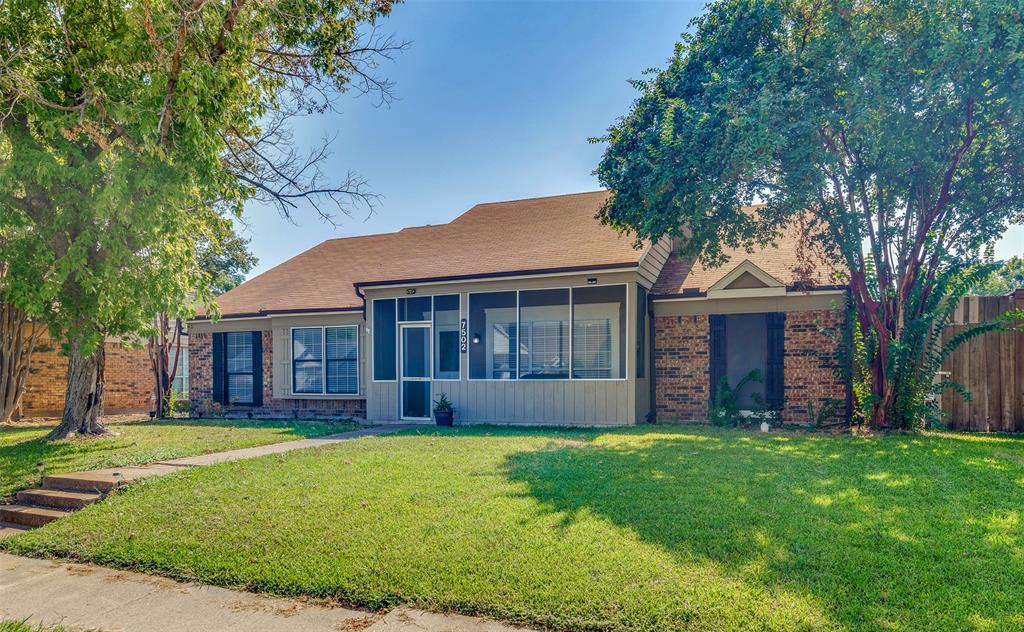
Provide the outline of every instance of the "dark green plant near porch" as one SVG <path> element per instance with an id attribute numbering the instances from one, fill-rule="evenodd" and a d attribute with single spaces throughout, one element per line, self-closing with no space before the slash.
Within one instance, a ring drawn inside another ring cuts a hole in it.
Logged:
<path id="1" fill-rule="evenodd" d="M 596 172 L 612 193 L 601 213 L 605 221 L 645 239 L 676 236 L 682 253 L 713 265 L 723 263 L 723 249 L 767 245 L 788 225 L 802 228 L 804 249 L 795 275 L 811 280 L 822 261 L 833 260 L 843 272 L 829 281 L 850 287 L 860 383 L 854 387 L 858 412 L 874 427 L 915 428 L 928 421 L 923 405 L 943 356 L 964 337 L 941 344 L 940 335 L 953 301 L 984 270 L 986 249 L 1012 224 L 1024 221 L 1024 20 L 1017 2 L 950 0 L 721 0 L 691 24 L 666 68 L 634 84 L 641 93 L 628 113 L 599 140 L 609 144 Z M 966 334 L 964 338 L 1009 325 L 1010 315 Z M 741 210 L 756 201 L 764 204 L 756 214 Z"/>
<path id="2" fill-rule="evenodd" d="M 755 420 L 761 421 L 761 415 L 746 417 L 742 414 L 739 399 L 741 390 L 750 382 L 763 383 L 762 373 L 758 370 L 752 370 L 733 386 L 729 384 L 728 376 L 723 376 L 718 384 L 709 406 L 709 419 L 714 426 L 739 426 Z M 763 398 L 759 393 L 753 393 L 751 397 L 754 403 L 754 413 L 767 412 L 769 409 L 765 406 Z"/>

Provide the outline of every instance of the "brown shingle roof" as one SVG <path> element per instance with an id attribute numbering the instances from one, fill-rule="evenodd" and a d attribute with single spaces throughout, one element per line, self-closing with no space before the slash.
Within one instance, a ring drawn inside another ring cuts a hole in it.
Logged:
<path id="1" fill-rule="evenodd" d="M 353 284 L 374 282 L 472 276 L 569 268 L 578 269 L 636 265 L 646 249 L 634 249 L 632 237 L 622 236 L 593 218 L 608 195 L 606 191 L 583 193 L 476 205 L 448 224 L 407 228 L 394 233 L 328 240 L 246 282 L 217 299 L 223 316 L 272 312 L 341 309 L 362 307 Z"/>
<path id="2" fill-rule="evenodd" d="M 723 250 L 730 259 L 718 268 L 709 268 L 692 258 L 682 257 L 674 254 L 669 257 L 652 291 L 654 294 L 673 295 L 688 292 L 705 292 L 747 259 L 765 272 L 788 286 L 800 282 L 808 282 L 815 286 L 831 286 L 845 282 L 839 266 L 829 262 L 820 255 L 804 251 L 805 262 L 801 263 L 801 231 L 794 223 L 776 239 L 775 245 L 749 253 L 741 248 L 727 248 Z"/>

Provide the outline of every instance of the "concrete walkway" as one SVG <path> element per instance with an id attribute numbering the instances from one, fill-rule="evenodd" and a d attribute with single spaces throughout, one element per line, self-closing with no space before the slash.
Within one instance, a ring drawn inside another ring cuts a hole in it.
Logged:
<path id="1" fill-rule="evenodd" d="M 49 481 L 55 487 L 63 489 L 94 490 L 103 493 L 110 491 L 122 483 L 173 473 L 183 468 L 217 464 L 310 448 L 321 447 L 358 438 L 388 434 L 414 427 L 410 425 L 388 425 L 362 428 L 345 432 L 313 438 L 287 441 L 265 445 L 155 462 L 145 465 L 64 473 L 44 476 L 44 482 Z"/>
<path id="2" fill-rule="evenodd" d="M 361 428 L 356 430 L 313 438 L 297 440 L 195 456 L 162 461 L 157 464 L 177 467 L 188 466 L 204 466 L 287 452 L 300 449 L 320 447 L 358 438 L 388 434 L 415 427 L 411 425 L 386 425 Z"/>
<path id="3" fill-rule="evenodd" d="M 215 587 L 179 582 L 164 578 L 88 565 L 24 558 L 0 553 L 0 620 L 26 620 L 33 625 L 62 625 L 71 630 L 94 630 L 108 632 L 194 632 L 198 630 L 226 632 L 270 632 L 300 630 L 314 632 L 514 632 L 520 630 L 490 620 L 454 615 L 442 615 L 406 608 L 377 613 L 315 604 L 293 599 L 276 598 Z"/>

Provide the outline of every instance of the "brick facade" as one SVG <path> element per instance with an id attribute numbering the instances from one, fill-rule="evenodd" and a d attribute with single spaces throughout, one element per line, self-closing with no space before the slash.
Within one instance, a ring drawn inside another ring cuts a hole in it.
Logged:
<path id="1" fill-rule="evenodd" d="M 315 419 L 366 418 L 366 399 L 297 399 L 277 398 L 273 397 L 272 351 L 273 347 L 272 330 L 261 330 L 262 343 L 263 405 L 259 407 L 239 405 L 225 406 L 213 401 L 212 392 L 212 333 L 191 333 L 189 342 L 190 356 L 190 409 L 192 417 L 209 416 L 277 418 Z"/>
<path id="2" fill-rule="evenodd" d="M 655 395 L 655 408 L 658 421 L 705 421 L 708 415 L 709 385 L 709 321 L 707 316 L 658 316 L 654 319 Z"/>
<path id="3" fill-rule="evenodd" d="M 786 314 L 784 341 L 784 384 L 785 404 L 783 418 L 788 423 L 809 423 L 814 420 L 808 417 L 808 403 L 813 404 L 813 412 L 817 416 L 828 400 L 833 400 L 839 417 L 846 414 L 846 384 L 837 371 L 841 360 L 838 352 L 842 321 L 842 316 L 837 310 L 819 310 L 790 312 Z"/>
<path id="4" fill-rule="evenodd" d="M 116 341 L 109 340 L 105 343 L 104 396 L 104 412 L 108 414 L 147 412 L 153 408 L 153 379 L 147 351 L 143 348 L 126 346 Z M 59 354 L 59 345 L 44 334 L 32 356 L 25 391 L 22 397 L 20 414 L 24 417 L 59 416 L 63 412 L 67 372 L 67 358 Z"/>
<path id="5" fill-rule="evenodd" d="M 808 424 L 808 402 L 812 403 L 816 415 L 827 400 L 836 400 L 840 416 L 845 414 L 846 386 L 835 370 L 839 362 L 838 345 L 841 315 L 827 310 L 792 311 L 786 314 L 784 340 L 784 397 L 783 422 Z M 707 420 L 710 393 L 709 320 L 707 315 L 659 316 L 655 317 L 655 390 L 657 419 L 661 422 L 703 422 Z"/>

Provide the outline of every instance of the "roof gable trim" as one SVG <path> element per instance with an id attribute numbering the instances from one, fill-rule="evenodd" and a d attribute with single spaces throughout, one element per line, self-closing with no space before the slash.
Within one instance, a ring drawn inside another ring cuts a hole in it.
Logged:
<path id="1" fill-rule="evenodd" d="M 708 298 L 718 298 L 748 296 L 768 296 L 785 295 L 786 287 L 784 283 L 771 275 L 749 260 L 746 259 L 707 289 Z M 745 280 L 754 280 L 761 283 L 763 287 L 752 287 L 747 283 L 741 283 L 739 287 L 732 287 L 741 277 Z"/>

